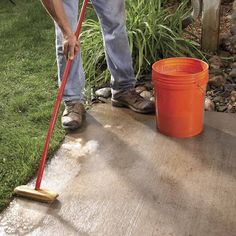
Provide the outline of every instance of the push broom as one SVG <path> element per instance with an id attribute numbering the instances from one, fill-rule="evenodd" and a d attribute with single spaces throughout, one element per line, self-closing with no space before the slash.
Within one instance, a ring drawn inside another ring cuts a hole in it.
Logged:
<path id="1" fill-rule="evenodd" d="M 63 95 L 64 91 L 68 78 L 70 70 L 73 60 L 69 59 L 68 58 L 62 79 L 61 85 L 58 91 L 56 99 L 54 106 L 52 115 L 48 129 L 47 134 L 45 141 L 41 159 L 38 172 L 35 188 L 33 189 L 28 186 L 24 185 L 16 187 L 14 190 L 15 193 L 20 196 L 29 198 L 35 200 L 45 202 L 53 202 L 58 196 L 58 194 L 49 190 L 43 189 L 41 189 L 41 183 L 42 179 L 48 152 L 48 150 L 50 142 L 53 132 L 62 100 Z M 79 38 L 86 9 L 88 2 L 88 0 L 84 0 L 81 10 L 76 31 L 75 34 L 77 38 Z"/>

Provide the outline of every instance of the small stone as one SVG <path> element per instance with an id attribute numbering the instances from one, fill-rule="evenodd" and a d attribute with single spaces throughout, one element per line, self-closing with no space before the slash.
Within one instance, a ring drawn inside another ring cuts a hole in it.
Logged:
<path id="1" fill-rule="evenodd" d="M 233 11 L 236 11 L 236 1 L 234 1 L 233 4 Z"/>
<path id="2" fill-rule="evenodd" d="M 232 35 L 236 35 L 236 26 L 232 26 L 230 30 L 230 31 Z"/>
<path id="3" fill-rule="evenodd" d="M 151 92 L 147 91 L 142 91 L 144 92 L 140 93 L 140 97 L 141 96 L 146 99 L 149 100 L 150 100 L 150 99 L 152 96 Z"/>
<path id="4" fill-rule="evenodd" d="M 234 102 L 236 101 L 236 91 L 232 91 L 230 95 L 230 99 L 233 103 Z"/>
<path id="5" fill-rule="evenodd" d="M 222 105 L 218 107 L 218 111 L 221 112 L 223 112 L 227 110 L 227 105 Z"/>
<path id="6" fill-rule="evenodd" d="M 235 10 L 231 16 L 232 23 L 236 21 L 236 13 Z"/>
<path id="7" fill-rule="evenodd" d="M 228 110 L 231 110 L 233 107 L 230 103 L 228 106 Z"/>
<path id="8" fill-rule="evenodd" d="M 213 100 L 215 103 L 220 102 L 224 101 L 222 100 L 224 99 L 220 96 L 216 96 Z"/>
<path id="9" fill-rule="evenodd" d="M 150 101 L 155 102 L 155 97 L 152 96 L 150 99 Z"/>
<path id="10" fill-rule="evenodd" d="M 144 86 L 137 86 L 135 89 L 138 94 L 143 93 L 141 92 L 146 91 L 146 87 Z"/>
<path id="11" fill-rule="evenodd" d="M 213 101 L 211 99 L 207 98 L 205 100 L 205 110 L 208 111 L 214 111 L 215 109 L 215 105 Z"/>
<path id="12" fill-rule="evenodd" d="M 231 93 L 231 97 L 232 96 L 236 98 L 236 91 L 232 91 Z"/>
<path id="13" fill-rule="evenodd" d="M 210 76 L 217 75 L 224 75 L 224 72 L 220 69 L 211 68 L 210 71 Z"/>
<path id="14" fill-rule="evenodd" d="M 213 96 L 214 94 L 214 92 L 212 91 L 207 91 L 208 98 L 209 96 Z"/>
<path id="15" fill-rule="evenodd" d="M 210 58 L 209 61 L 210 67 L 216 69 L 220 69 L 220 68 L 222 65 L 222 61 L 220 57 L 218 56 L 214 56 Z"/>
<path id="16" fill-rule="evenodd" d="M 233 54 L 234 53 L 236 52 L 236 35 L 233 35 L 233 36 L 229 38 L 230 46 L 231 46 L 230 50 Z"/>
<path id="17" fill-rule="evenodd" d="M 109 98 L 111 95 L 111 88 L 107 87 L 106 88 L 102 88 L 98 90 L 95 92 L 96 96 L 105 98 Z"/>
<path id="18" fill-rule="evenodd" d="M 225 17 L 227 20 L 231 20 L 233 18 L 231 17 L 233 16 L 229 15 Z"/>
<path id="19" fill-rule="evenodd" d="M 236 101 L 236 97 L 232 96 L 230 98 L 232 102 L 235 102 Z"/>
<path id="20" fill-rule="evenodd" d="M 214 86 L 215 87 L 220 88 L 224 86 L 226 81 L 225 82 L 225 77 L 222 75 L 212 75 L 214 76 L 210 76 L 209 83 L 210 86 Z"/>
<path id="21" fill-rule="evenodd" d="M 227 51 L 229 51 L 230 46 L 230 42 L 229 39 L 231 36 L 231 34 L 227 33 L 221 33 L 219 39 L 220 37 L 219 42 L 219 46 L 220 44 L 221 48 Z"/>
<path id="22" fill-rule="evenodd" d="M 223 41 L 229 38 L 231 34 L 227 32 L 224 32 L 220 33 L 219 37 L 221 41 Z"/>
<path id="23" fill-rule="evenodd" d="M 153 85 L 152 85 L 151 81 L 147 81 L 144 85 L 146 88 L 146 90 L 152 90 L 153 89 Z"/>
<path id="24" fill-rule="evenodd" d="M 236 70 L 236 62 L 232 63 L 232 68 L 235 68 Z"/>

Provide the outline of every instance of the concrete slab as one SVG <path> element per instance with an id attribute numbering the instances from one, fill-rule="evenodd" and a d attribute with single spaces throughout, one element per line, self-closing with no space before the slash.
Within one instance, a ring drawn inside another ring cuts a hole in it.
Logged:
<path id="1" fill-rule="evenodd" d="M 156 131 L 154 116 L 148 116 L 137 114 L 125 109 L 114 108 L 104 103 L 96 106 L 88 113 L 86 125 L 83 129 L 66 137 L 65 142 L 47 167 L 43 183 L 43 187 L 56 191 L 60 194 L 59 200 L 51 205 L 44 204 L 18 198 L 13 201 L 9 207 L 0 217 L 0 235 L 55 235 L 110 236 L 123 235 L 147 236 L 151 235 L 164 236 L 236 236 L 236 123 L 235 114 L 206 113 L 205 131 L 202 135 L 189 139 L 177 139 L 164 136 Z"/>

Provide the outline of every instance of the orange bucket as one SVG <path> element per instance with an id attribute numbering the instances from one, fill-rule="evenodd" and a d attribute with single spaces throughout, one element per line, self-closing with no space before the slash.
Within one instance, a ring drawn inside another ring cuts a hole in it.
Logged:
<path id="1" fill-rule="evenodd" d="M 152 67 L 152 79 L 154 84 L 156 105 L 156 115 L 157 127 L 161 133 L 169 136 L 182 138 L 194 136 L 202 132 L 203 128 L 204 108 L 204 104 L 206 87 L 209 77 L 208 71 L 209 67 L 207 63 L 198 59 L 190 58 L 169 58 L 155 62 Z"/>

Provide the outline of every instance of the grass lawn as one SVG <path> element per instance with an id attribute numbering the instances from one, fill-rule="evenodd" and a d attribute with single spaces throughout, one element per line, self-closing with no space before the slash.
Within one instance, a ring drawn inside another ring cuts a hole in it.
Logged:
<path id="1" fill-rule="evenodd" d="M 2 210 L 10 201 L 14 187 L 26 183 L 35 172 L 39 162 L 46 132 L 52 111 L 53 104 L 57 90 L 56 67 L 54 45 L 54 28 L 52 22 L 38 0 L 26 0 L 16 1 L 16 7 L 7 0 L 0 0 L 0 7 L 0 94 L 0 210 Z M 55 151 L 63 138 L 64 132 L 60 127 L 59 121 L 58 121 L 50 147 L 50 155 Z"/>

